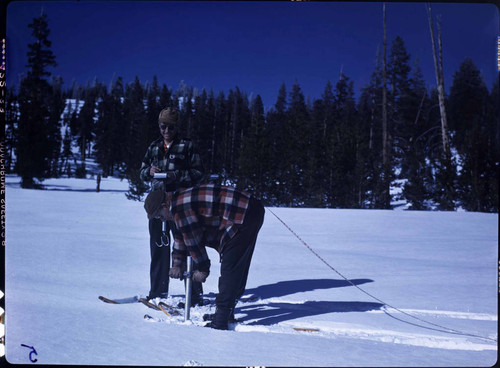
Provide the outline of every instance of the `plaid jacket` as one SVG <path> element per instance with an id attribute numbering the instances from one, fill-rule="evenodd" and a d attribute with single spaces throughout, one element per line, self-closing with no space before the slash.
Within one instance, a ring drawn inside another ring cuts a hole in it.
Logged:
<path id="1" fill-rule="evenodd" d="M 140 173 L 141 179 L 145 182 L 151 182 L 152 190 L 174 191 L 180 188 L 187 188 L 200 183 L 204 175 L 204 171 L 200 156 L 196 151 L 191 140 L 175 138 L 166 152 L 163 145 L 163 139 L 162 137 L 152 142 L 143 158 Z M 175 171 L 177 179 L 174 183 L 169 184 L 165 187 L 164 180 L 160 179 L 155 179 L 149 174 L 150 168 L 154 165 L 160 167 L 161 172 Z"/>
<path id="2" fill-rule="evenodd" d="M 179 231 L 174 237 L 175 241 L 172 250 L 173 266 L 183 267 L 188 250 L 195 264 L 195 269 L 209 272 L 210 263 L 205 246 L 213 248 L 222 253 L 224 246 L 236 233 L 239 225 L 243 223 L 251 194 L 232 187 L 206 184 L 173 193 L 171 201 L 171 210 L 174 220 Z"/>

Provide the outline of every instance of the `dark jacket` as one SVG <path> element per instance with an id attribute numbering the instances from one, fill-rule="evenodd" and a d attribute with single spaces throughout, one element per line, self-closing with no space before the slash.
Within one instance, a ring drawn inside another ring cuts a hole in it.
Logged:
<path id="1" fill-rule="evenodd" d="M 152 142 L 143 159 L 140 174 L 141 179 L 145 182 L 151 182 L 151 190 L 175 191 L 180 188 L 187 188 L 200 183 L 204 175 L 204 171 L 200 156 L 195 149 L 192 140 L 180 138 L 175 138 L 167 151 L 164 147 L 163 139 L 162 137 Z M 152 165 L 159 167 L 163 173 L 170 171 L 176 172 L 176 182 L 166 185 L 162 179 L 154 179 L 149 172 Z"/>

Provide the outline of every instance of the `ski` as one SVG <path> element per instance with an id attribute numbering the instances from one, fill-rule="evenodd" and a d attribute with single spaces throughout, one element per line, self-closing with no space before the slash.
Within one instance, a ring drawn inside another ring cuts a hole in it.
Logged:
<path id="1" fill-rule="evenodd" d="M 161 311 L 160 307 L 159 307 L 148 300 L 149 299 L 144 298 L 140 298 L 139 301 L 140 302 L 150 308 L 159 311 Z"/>
<path id="2" fill-rule="evenodd" d="M 137 296 L 127 298 L 117 299 L 111 299 L 103 296 L 99 296 L 98 299 L 106 303 L 111 304 L 124 304 L 140 302 L 150 308 L 158 311 L 162 311 L 164 313 L 169 316 L 176 315 L 181 315 L 181 312 L 176 308 L 164 302 L 161 302 L 157 305 L 151 302 L 145 298 L 140 298 Z"/>
<path id="3" fill-rule="evenodd" d="M 106 303 L 111 304 L 123 304 L 134 303 L 139 301 L 139 297 L 137 296 L 130 297 L 126 298 L 116 299 L 111 299 L 103 296 L 99 296 L 98 299 Z"/>
<path id="4" fill-rule="evenodd" d="M 168 315 L 169 316 L 173 315 L 175 316 L 183 314 L 181 312 L 181 311 L 174 307 L 163 302 L 160 302 L 158 305 L 164 313 Z"/>
<path id="5" fill-rule="evenodd" d="M 157 311 L 161 311 L 167 315 L 168 316 L 175 316 L 180 315 L 182 314 L 179 309 L 166 303 L 162 301 L 158 303 L 158 305 L 155 304 L 148 300 L 144 298 L 140 298 L 139 301 L 140 302 L 150 308 Z"/>
<path id="6" fill-rule="evenodd" d="M 120 304 L 116 301 L 111 299 L 109 299 L 103 296 L 99 296 L 98 299 L 106 303 L 113 304 Z"/>

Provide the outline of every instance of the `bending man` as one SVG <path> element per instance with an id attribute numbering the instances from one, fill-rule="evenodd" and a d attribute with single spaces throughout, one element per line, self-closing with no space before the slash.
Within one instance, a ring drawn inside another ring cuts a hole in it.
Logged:
<path id="1" fill-rule="evenodd" d="M 210 327 L 223 330 L 228 329 L 228 321 L 234 314 L 234 308 L 239 298 L 244 294 L 250 265 L 258 233 L 263 223 L 265 210 L 261 202 L 248 193 L 231 187 L 208 184 L 174 192 L 155 191 L 150 193 L 146 199 L 144 206 L 149 219 L 174 220 L 179 232 L 175 239 L 172 255 L 173 261 L 169 277 L 182 279 L 186 266 L 185 261 L 188 251 L 193 260 L 193 273 L 192 277 L 194 282 L 204 282 L 209 275 L 210 263 L 205 246 L 215 248 L 220 253 L 221 271 L 216 299 L 216 312 Z"/>

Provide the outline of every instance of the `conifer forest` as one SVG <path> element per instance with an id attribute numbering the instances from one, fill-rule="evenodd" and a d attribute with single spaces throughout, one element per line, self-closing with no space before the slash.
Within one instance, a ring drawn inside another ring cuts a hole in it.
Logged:
<path id="1" fill-rule="evenodd" d="M 335 81 L 326 81 L 321 97 L 313 100 L 305 97 L 298 81 L 291 85 L 276 86 L 276 103 L 266 109 L 259 94 L 247 93 L 236 86 L 228 91 L 202 90 L 182 83 L 176 89 L 154 78 L 151 83 L 136 79 L 128 84 L 118 75 L 107 85 L 97 80 L 84 86 L 75 84 L 63 89 L 63 80 L 47 71 L 57 63 L 50 46 L 50 31 L 47 15 L 43 14 L 29 25 L 33 32 L 33 43 L 28 45 L 27 73 L 15 88 L 7 88 L 5 116 L 5 172 L 20 175 L 22 188 L 43 188 L 43 179 L 61 177 L 85 177 L 90 174 L 85 160 L 92 159 L 98 164 L 100 175 L 120 177 L 129 182 L 128 199 L 142 200 L 150 187 L 137 176 L 148 145 L 159 137 L 158 114 L 164 107 L 177 107 L 181 114 L 181 136 L 192 140 L 201 156 L 208 182 L 210 175 L 218 175 L 216 182 L 227 183 L 256 194 L 268 206 L 338 208 L 390 209 L 392 201 L 404 199 L 412 210 L 457 210 L 498 212 L 498 179 L 500 136 L 498 79 L 493 86 L 487 86 L 472 59 L 466 58 L 454 73 L 452 83 L 442 99 L 436 81 L 428 81 L 431 87 L 427 87 L 417 63 L 411 59 L 402 37 L 387 40 L 374 62 L 370 82 L 359 88 L 357 98 L 353 81 L 344 73 Z M 399 188 L 397 199 L 391 188 Z"/>

